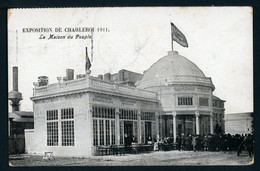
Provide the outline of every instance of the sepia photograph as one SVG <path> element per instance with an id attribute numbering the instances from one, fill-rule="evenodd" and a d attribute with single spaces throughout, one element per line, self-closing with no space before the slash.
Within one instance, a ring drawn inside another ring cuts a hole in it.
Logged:
<path id="1" fill-rule="evenodd" d="M 253 88 L 253 8 L 249 7 L 110 7 L 88 8 L 32 8 L 8 9 L 8 144 L 9 166 L 14 167 L 43 166 L 237 166 L 254 165 L 254 131 Z"/>

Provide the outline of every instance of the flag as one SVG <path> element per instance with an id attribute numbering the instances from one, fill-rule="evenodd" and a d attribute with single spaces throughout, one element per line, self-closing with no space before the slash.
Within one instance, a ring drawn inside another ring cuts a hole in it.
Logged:
<path id="1" fill-rule="evenodd" d="M 86 61 L 85 70 L 89 70 L 91 68 L 91 64 L 90 60 L 88 56 L 87 47 L 86 48 Z"/>
<path id="2" fill-rule="evenodd" d="M 188 43 L 184 34 L 172 23 L 171 24 L 171 29 L 172 41 L 176 41 L 178 43 L 182 46 L 184 47 L 188 47 Z"/>

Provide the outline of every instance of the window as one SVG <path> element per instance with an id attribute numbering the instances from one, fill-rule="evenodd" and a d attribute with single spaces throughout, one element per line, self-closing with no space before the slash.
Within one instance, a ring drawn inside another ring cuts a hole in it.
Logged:
<path id="1" fill-rule="evenodd" d="M 178 106 L 187 105 L 193 105 L 193 98 L 191 97 L 178 97 Z"/>
<path id="2" fill-rule="evenodd" d="M 115 108 L 111 108 L 102 106 L 94 106 L 92 107 L 93 111 L 92 115 L 93 117 L 93 145 L 95 146 L 104 145 L 108 145 L 115 144 Z"/>
<path id="3" fill-rule="evenodd" d="M 67 108 L 65 109 L 61 109 L 61 126 L 62 142 L 62 146 L 74 146 L 74 114 L 74 109 L 72 108 Z"/>
<path id="4" fill-rule="evenodd" d="M 98 123 L 97 125 L 97 120 L 95 119 L 93 119 L 93 144 L 94 146 L 98 145 L 98 126 L 97 128 Z"/>
<path id="5" fill-rule="evenodd" d="M 119 112 L 120 110 L 119 119 L 132 120 L 137 120 L 137 111 L 135 110 L 130 110 L 120 109 Z"/>
<path id="6" fill-rule="evenodd" d="M 110 145 L 110 121 L 109 120 L 105 120 L 105 124 L 106 136 L 106 145 Z"/>
<path id="7" fill-rule="evenodd" d="M 47 146 L 58 146 L 58 122 L 47 122 Z"/>
<path id="8" fill-rule="evenodd" d="M 51 111 L 47 111 L 47 121 L 52 120 L 58 120 L 58 110 L 49 110 Z"/>
<path id="9" fill-rule="evenodd" d="M 99 127 L 100 131 L 99 129 L 100 133 L 100 145 L 104 145 L 104 124 L 103 120 L 99 120 Z"/>
<path id="10" fill-rule="evenodd" d="M 153 112 L 141 112 L 141 120 L 155 120 L 155 113 Z"/>
<path id="11" fill-rule="evenodd" d="M 74 121 L 63 121 L 61 122 L 62 130 L 62 146 L 74 146 Z"/>
<path id="12" fill-rule="evenodd" d="M 209 102 L 208 104 L 209 99 L 208 98 L 204 98 L 200 97 L 199 100 L 199 106 L 209 106 Z"/>
<path id="13" fill-rule="evenodd" d="M 113 118 L 114 120 L 115 116 L 115 108 L 109 108 L 105 107 L 93 106 L 93 115 L 92 113 L 93 118 L 106 118 L 111 119 Z"/>
<path id="14" fill-rule="evenodd" d="M 115 121 L 113 120 L 111 120 L 111 131 L 112 141 L 112 145 L 116 144 L 115 143 Z"/>
<path id="15" fill-rule="evenodd" d="M 73 108 L 69 108 L 67 109 L 61 109 L 61 119 L 73 119 L 74 117 L 74 109 Z"/>
<path id="16" fill-rule="evenodd" d="M 50 110 L 48 111 L 47 112 L 47 146 L 58 146 L 58 110 Z"/>

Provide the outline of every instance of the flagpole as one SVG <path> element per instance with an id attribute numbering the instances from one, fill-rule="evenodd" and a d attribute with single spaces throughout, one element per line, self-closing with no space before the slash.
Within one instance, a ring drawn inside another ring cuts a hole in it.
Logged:
<path id="1" fill-rule="evenodd" d="M 172 30 L 172 26 L 171 25 L 172 25 L 170 21 L 171 30 L 171 48 L 173 52 L 173 38 L 172 40 L 173 36 L 172 33 L 173 35 Z"/>

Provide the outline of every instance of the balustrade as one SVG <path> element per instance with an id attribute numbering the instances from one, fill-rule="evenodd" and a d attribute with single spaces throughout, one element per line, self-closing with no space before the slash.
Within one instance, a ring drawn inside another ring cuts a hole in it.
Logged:
<path id="1" fill-rule="evenodd" d="M 48 85 L 41 87 L 36 87 L 34 91 L 34 96 L 39 96 L 48 95 L 54 93 L 59 93 L 74 90 L 80 89 L 89 88 L 99 89 L 103 91 L 110 91 L 115 92 L 113 93 L 119 92 L 123 94 L 149 98 L 151 98 L 155 99 L 156 97 L 156 93 L 145 90 L 138 89 L 134 87 L 131 87 L 123 85 L 119 85 L 114 83 L 110 83 L 105 81 L 96 79 L 97 78 L 90 77 L 89 80 L 89 86 L 88 86 L 86 78 L 82 78 L 74 80 L 58 83 Z"/>

